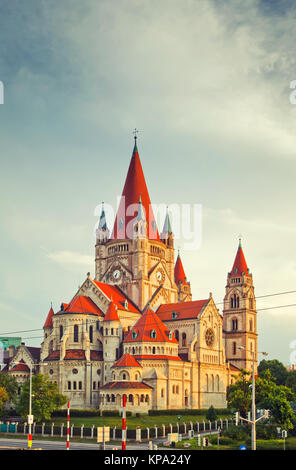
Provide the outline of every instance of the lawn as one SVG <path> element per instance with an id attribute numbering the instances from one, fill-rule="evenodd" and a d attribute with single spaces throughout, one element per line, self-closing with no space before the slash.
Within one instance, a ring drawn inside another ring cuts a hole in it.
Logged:
<path id="1" fill-rule="evenodd" d="M 167 415 L 157 416 L 141 415 L 138 417 L 133 416 L 127 417 L 126 421 L 128 429 L 134 429 L 139 426 L 144 429 L 147 427 L 152 428 L 156 424 L 159 428 L 163 424 L 167 426 L 170 424 L 176 425 L 178 421 L 177 413 L 176 415 Z M 122 420 L 120 416 L 106 417 L 70 417 L 71 424 L 75 426 L 80 426 L 84 423 L 84 427 L 92 427 L 93 424 L 95 427 L 106 426 L 121 428 Z M 180 425 L 184 422 L 189 425 L 191 420 L 194 423 L 203 421 L 203 420 L 207 421 L 205 417 L 206 416 L 192 415 L 181 416 Z M 51 421 L 58 425 L 62 423 L 66 424 L 68 418 L 53 417 Z M 223 415 L 221 419 L 229 419 L 232 417 Z M 219 415 L 218 419 L 220 419 Z"/>
<path id="2" fill-rule="evenodd" d="M 247 450 L 251 450 L 251 446 L 246 444 L 244 441 L 234 441 L 228 445 L 220 445 L 218 449 L 218 445 L 211 445 L 206 448 L 202 448 L 197 445 L 197 438 L 190 440 L 186 440 L 176 443 L 176 448 L 183 449 L 185 443 L 190 443 L 189 450 L 238 450 L 241 445 L 246 445 Z M 282 439 L 262 440 L 256 440 L 256 446 L 257 450 L 284 450 L 284 443 Z M 296 450 L 296 437 L 291 437 L 286 440 L 286 450 Z"/>

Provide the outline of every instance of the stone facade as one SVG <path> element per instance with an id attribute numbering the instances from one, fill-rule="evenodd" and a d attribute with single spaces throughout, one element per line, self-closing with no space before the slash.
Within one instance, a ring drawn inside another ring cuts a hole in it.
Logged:
<path id="1" fill-rule="evenodd" d="M 63 303 L 59 311 L 55 313 L 50 309 L 44 325 L 44 339 L 41 346 L 40 370 L 58 384 L 59 391 L 67 396 L 73 408 L 99 408 L 107 410 L 120 410 L 123 394 L 127 395 L 127 409 L 134 412 L 146 412 L 150 409 L 188 409 L 208 408 L 212 405 L 218 408 L 226 407 L 226 389 L 239 373 L 241 368 L 252 370 L 251 351 L 255 351 L 257 358 L 256 308 L 252 275 L 248 272 L 240 245 L 231 274 L 228 273 L 223 318 L 217 308 L 211 293 L 207 299 L 192 301 L 191 287 L 185 275 L 180 255 L 175 262 L 174 240 L 168 213 L 165 220 L 163 230 L 159 236 L 155 223 L 136 145 L 135 146 L 122 197 L 136 206 L 135 217 L 124 219 L 120 205 L 112 233 L 108 229 L 103 208 L 98 227 L 95 248 L 95 275 L 93 280 L 89 273 L 69 304 Z M 133 236 L 127 237 L 128 225 Z"/>

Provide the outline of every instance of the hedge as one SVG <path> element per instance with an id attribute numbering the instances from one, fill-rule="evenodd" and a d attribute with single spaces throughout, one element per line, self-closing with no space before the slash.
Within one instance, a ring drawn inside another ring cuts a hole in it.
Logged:
<path id="1" fill-rule="evenodd" d="M 169 410 L 149 410 L 148 414 L 151 416 L 170 415 L 175 416 L 182 415 L 180 416 L 191 415 L 195 415 L 199 416 L 202 415 L 206 415 L 208 409 L 173 409 Z M 225 415 L 230 415 L 231 411 L 226 408 L 222 408 L 224 409 L 215 409 L 216 413 L 220 416 Z"/>
<path id="2" fill-rule="evenodd" d="M 98 417 L 102 416 L 109 417 L 116 417 L 120 416 L 120 414 L 119 410 L 112 410 L 108 411 L 108 410 L 101 411 L 97 409 L 71 409 L 71 417 Z M 57 410 L 53 412 L 51 416 L 52 418 L 57 417 L 67 417 L 67 412 L 66 408 L 61 410 Z M 126 411 L 126 416 L 131 416 L 132 413 L 130 411 Z"/>

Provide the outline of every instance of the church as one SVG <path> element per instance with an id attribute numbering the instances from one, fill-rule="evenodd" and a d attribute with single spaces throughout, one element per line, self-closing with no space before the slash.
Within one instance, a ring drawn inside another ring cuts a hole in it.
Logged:
<path id="1" fill-rule="evenodd" d="M 65 299 L 57 313 L 50 309 L 43 327 L 44 337 L 40 352 L 40 371 L 58 384 L 59 392 L 65 394 L 71 402 L 71 407 L 83 409 L 120 410 L 123 395 L 127 395 L 127 410 L 136 413 L 146 413 L 150 410 L 180 409 L 223 408 L 227 406 L 226 389 L 235 380 L 241 369 L 252 370 L 253 351 L 257 360 L 257 340 L 256 303 L 252 275 L 248 268 L 240 241 L 231 271 L 227 275 L 223 317 L 217 308 L 211 293 L 206 299 L 192 300 L 191 286 L 186 276 L 180 254 L 175 257 L 173 229 L 168 210 L 163 223 L 162 231 L 158 231 L 144 175 L 135 137 L 134 147 L 113 228 L 109 231 L 103 206 L 96 233 L 94 278 L 89 272 L 72 299 Z M 19 364 L 26 362 L 26 348 L 21 346 L 11 361 L 7 372 L 18 377 Z M 21 367 L 22 377 L 25 372 Z"/>

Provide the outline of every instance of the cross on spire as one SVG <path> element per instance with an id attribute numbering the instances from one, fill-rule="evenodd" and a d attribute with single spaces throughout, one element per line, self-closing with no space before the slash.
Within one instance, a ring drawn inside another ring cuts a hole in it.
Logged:
<path id="1" fill-rule="evenodd" d="M 138 135 L 139 130 L 135 128 L 133 132 L 135 141 L 136 144 L 137 137 L 137 133 Z"/>

